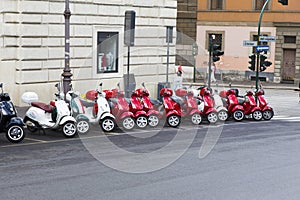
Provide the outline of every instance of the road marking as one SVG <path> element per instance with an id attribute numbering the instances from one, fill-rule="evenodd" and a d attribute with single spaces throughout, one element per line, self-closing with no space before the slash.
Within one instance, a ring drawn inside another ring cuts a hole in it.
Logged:
<path id="1" fill-rule="evenodd" d="M 23 139 L 26 140 L 27 140 L 39 142 L 48 142 L 44 140 L 40 140 L 26 137 L 26 138 Z"/>

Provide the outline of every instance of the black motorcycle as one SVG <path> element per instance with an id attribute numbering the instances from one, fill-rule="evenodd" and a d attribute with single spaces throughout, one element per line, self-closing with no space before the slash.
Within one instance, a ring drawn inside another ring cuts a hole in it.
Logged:
<path id="1" fill-rule="evenodd" d="M 23 128 L 25 125 L 23 122 L 22 118 L 18 117 L 17 118 L 17 113 L 8 93 L 3 93 L 3 83 L 0 83 L 1 92 L 0 95 L 0 133 L 2 132 L 6 132 L 6 136 L 9 141 L 13 143 L 17 143 L 22 141 L 25 137 L 25 133 Z"/>

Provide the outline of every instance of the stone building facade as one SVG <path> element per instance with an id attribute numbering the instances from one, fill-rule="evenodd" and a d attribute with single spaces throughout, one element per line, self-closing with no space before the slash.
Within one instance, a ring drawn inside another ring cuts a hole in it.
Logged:
<path id="1" fill-rule="evenodd" d="M 197 13 L 197 0 L 178 0 L 177 7 L 177 42 L 176 48 L 177 52 L 176 60 L 176 64 L 180 65 L 179 64 L 187 66 L 194 66 L 195 64 L 195 59 L 193 55 L 192 54 L 192 46 L 196 41 L 196 35 Z"/>
<path id="2" fill-rule="evenodd" d="M 137 87 L 143 82 L 147 83 L 149 89 L 154 92 L 153 96 L 156 96 L 157 82 L 164 80 L 166 75 L 166 55 L 167 49 L 166 38 L 166 26 L 176 27 L 177 7 L 177 0 L 70 0 L 71 17 L 70 22 L 70 53 L 71 59 L 70 63 L 73 87 L 80 92 L 84 92 L 90 89 L 95 89 L 101 80 L 105 89 L 115 87 L 117 82 L 123 83 L 123 77 L 127 72 L 127 62 L 128 48 L 124 44 L 124 17 L 126 9 L 136 11 L 135 36 L 135 45 L 130 48 L 130 73 L 134 74 Z M 16 104 L 21 105 L 20 97 L 23 92 L 33 91 L 39 94 L 40 100 L 47 101 L 54 98 L 54 83 L 60 81 L 64 66 L 64 37 L 65 33 L 64 20 L 65 0 L 0 0 L 0 81 L 4 83 L 5 90 L 10 93 Z M 175 43 L 170 45 L 170 67 L 175 65 Z"/>

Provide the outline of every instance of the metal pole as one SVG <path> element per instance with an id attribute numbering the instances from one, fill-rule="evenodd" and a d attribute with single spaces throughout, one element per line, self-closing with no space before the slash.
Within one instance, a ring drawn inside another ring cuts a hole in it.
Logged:
<path id="1" fill-rule="evenodd" d="M 65 9 L 64 13 L 65 21 L 65 64 L 62 76 L 63 76 L 63 82 L 64 94 L 71 90 L 70 89 L 71 78 L 72 74 L 70 68 L 70 22 L 71 12 L 69 6 L 69 0 L 66 0 L 65 3 Z M 65 96 L 66 98 L 66 95 Z"/>
<path id="2" fill-rule="evenodd" d="M 267 5 L 270 0 L 267 0 L 263 6 L 261 11 L 260 14 L 259 20 L 258 23 L 258 33 L 257 44 L 259 47 L 260 43 L 260 36 L 261 32 L 260 34 L 261 23 L 263 15 L 264 12 Z M 258 91 L 258 84 L 259 78 L 260 60 L 259 55 L 260 57 L 260 52 L 257 51 L 256 54 L 257 54 L 256 59 L 257 59 L 256 74 L 256 91 Z"/>
<path id="3" fill-rule="evenodd" d="M 126 90 L 127 92 L 126 97 L 129 98 L 130 96 L 129 81 L 130 83 L 129 78 L 130 64 L 130 44 L 128 47 L 127 63 L 127 86 Z"/>
<path id="4" fill-rule="evenodd" d="M 208 73 L 208 87 L 210 90 L 211 82 L 211 72 L 212 58 L 211 59 L 212 55 L 212 41 L 213 43 L 211 36 L 209 39 L 209 63 L 208 68 L 209 66 Z"/>
<path id="5" fill-rule="evenodd" d="M 168 84 L 168 80 L 169 68 L 169 47 L 170 49 L 169 44 L 169 40 L 167 43 L 167 60 L 166 75 L 166 84 Z"/>

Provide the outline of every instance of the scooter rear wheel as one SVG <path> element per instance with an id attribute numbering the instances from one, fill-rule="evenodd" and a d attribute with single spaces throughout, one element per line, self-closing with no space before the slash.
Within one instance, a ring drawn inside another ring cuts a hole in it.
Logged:
<path id="1" fill-rule="evenodd" d="M 25 137 L 25 133 L 23 127 L 19 125 L 15 125 L 17 124 L 9 126 L 7 132 L 6 131 L 6 136 L 9 141 L 13 143 L 18 143 L 22 141 Z"/>
<path id="2" fill-rule="evenodd" d="M 68 138 L 74 137 L 76 135 L 77 131 L 76 127 L 74 122 L 66 122 L 62 127 L 62 131 L 64 136 Z"/>
<path id="3" fill-rule="evenodd" d="M 175 128 L 180 125 L 181 120 L 179 116 L 177 115 L 169 115 L 171 116 L 167 117 L 167 122 L 169 126 Z"/>

